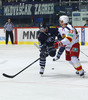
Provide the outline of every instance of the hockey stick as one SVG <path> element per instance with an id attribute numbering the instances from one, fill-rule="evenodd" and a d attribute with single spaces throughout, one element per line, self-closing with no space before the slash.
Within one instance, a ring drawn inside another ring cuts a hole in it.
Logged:
<path id="1" fill-rule="evenodd" d="M 40 51 L 41 49 L 36 43 L 33 43 Z M 55 46 L 49 46 L 51 47 L 47 47 L 50 49 L 54 47 Z"/>
<path id="2" fill-rule="evenodd" d="M 3 72 L 3 76 L 7 77 L 8 78 L 14 78 L 15 77 L 26 69 L 39 60 L 41 58 L 39 58 L 37 59 L 29 65 L 14 75 L 8 75 L 4 73 Z"/>
<path id="3" fill-rule="evenodd" d="M 87 57 L 88 57 L 88 54 L 87 56 L 84 52 L 80 51 L 82 53 Z"/>
<path id="4" fill-rule="evenodd" d="M 42 49 L 35 43 L 33 43 L 35 47 L 36 47 L 40 50 Z"/>

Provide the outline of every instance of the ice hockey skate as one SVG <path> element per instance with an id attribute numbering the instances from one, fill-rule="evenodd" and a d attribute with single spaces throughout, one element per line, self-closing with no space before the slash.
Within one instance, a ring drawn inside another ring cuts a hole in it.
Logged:
<path id="1" fill-rule="evenodd" d="M 77 76 L 79 73 L 77 70 L 76 72 Z"/>
<path id="2" fill-rule="evenodd" d="M 44 67 L 41 67 L 40 70 L 40 72 L 39 72 L 42 76 L 44 73 Z"/>
<path id="3" fill-rule="evenodd" d="M 80 74 L 80 76 L 84 76 L 84 72 Z"/>
<path id="4" fill-rule="evenodd" d="M 81 73 L 79 73 L 80 76 L 84 78 L 85 77 L 84 74 L 85 73 L 83 69 Z"/>
<path id="5" fill-rule="evenodd" d="M 76 74 L 80 75 L 81 77 L 85 77 L 84 76 L 85 71 L 83 69 L 81 73 L 77 71 L 76 70 Z"/>
<path id="6" fill-rule="evenodd" d="M 55 61 L 61 58 L 59 57 L 61 56 L 55 56 L 57 57 L 53 58 L 53 61 Z"/>

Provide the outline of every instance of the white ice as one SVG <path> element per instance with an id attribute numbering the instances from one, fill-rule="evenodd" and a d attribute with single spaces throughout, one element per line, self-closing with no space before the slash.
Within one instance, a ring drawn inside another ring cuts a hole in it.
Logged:
<path id="1" fill-rule="evenodd" d="M 82 65 L 84 70 L 86 71 L 85 76 L 85 78 L 81 78 L 81 77 L 75 74 L 75 69 L 66 61 L 65 60 L 65 53 L 61 56 L 60 60 L 59 60 L 55 62 L 52 61 L 53 58 L 49 57 L 47 59 L 45 72 L 43 76 L 41 77 L 39 74 L 40 67 L 39 65 L 39 61 L 38 61 L 14 78 L 13 79 L 7 78 L 2 75 L 2 73 L 7 73 L 5 74 L 13 75 L 15 74 L 27 66 L 38 58 L 39 58 L 39 51 L 35 46 L 31 45 L 0 45 L 0 100 L 88 100 L 88 57 L 86 56 L 82 53 L 80 53 L 80 61 Z M 81 46 L 81 51 L 88 55 L 88 46 Z M 54 70 L 51 69 L 54 68 Z"/>

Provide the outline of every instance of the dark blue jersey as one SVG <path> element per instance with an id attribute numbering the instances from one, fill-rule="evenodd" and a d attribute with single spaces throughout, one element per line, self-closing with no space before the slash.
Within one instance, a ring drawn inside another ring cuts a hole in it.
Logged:
<path id="1" fill-rule="evenodd" d="M 46 44 L 48 46 L 52 46 L 57 36 L 58 39 L 62 37 L 59 35 L 58 34 L 58 29 L 54 26 L 50 26 L 48 27 L 47 28 L 47 32 L 46 33 L 40 32 L 38 32 L 38 39 L 41 45 Z"/>

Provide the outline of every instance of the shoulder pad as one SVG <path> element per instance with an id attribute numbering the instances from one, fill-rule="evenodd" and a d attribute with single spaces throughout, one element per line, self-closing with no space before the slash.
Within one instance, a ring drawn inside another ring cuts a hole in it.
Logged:
<path id="1" fill-rule="evenodd" d="M 68 27 L 64 27 L 67 28 L 68 30 L 72 30 Z"/>

